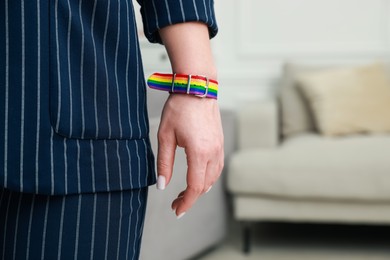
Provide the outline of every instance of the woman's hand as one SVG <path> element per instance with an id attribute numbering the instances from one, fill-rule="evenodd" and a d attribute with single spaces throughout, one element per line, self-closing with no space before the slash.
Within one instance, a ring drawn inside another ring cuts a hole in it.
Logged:
<path id="1" fill-rule="evenodd" d="M 191 208 L 199 196 L 203 194 L 209 190 L 220 175 L 223 168 L 224 161 L 223 142 L 223 135 L 219 108 L 216 100 L 207 98 L 201 98 L 184 94 L 171 94 L 168 99 L 163 109 L 161 121 L 158 133 L 158 144 L 157 167 L 159 179 L 158 187 L 163 189 L 170 181 L 172 175 L 176 146 L 183 147 L 186 153 L 188 170 L 187 171 L 187 186 L 172 203 L 172 209 L 176 210 L 176 215 L 180 217 Z"/>

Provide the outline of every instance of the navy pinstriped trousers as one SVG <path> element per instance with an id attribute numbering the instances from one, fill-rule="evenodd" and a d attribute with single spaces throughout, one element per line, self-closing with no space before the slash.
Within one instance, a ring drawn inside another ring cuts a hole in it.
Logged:
<path id="1" fill-rule="evenodd" d="M 20 260 L 29 259 L 33 260 L 44 259 L 64 259 L 68 260 L 75 259 L 85 260 L 90 259 L 138 259 L 146 206 L 148 187 L 138 189 L 104 193 L 94 193 L 59 196 L 50 196 L 13 192 L 6 189 L 0 189 L 0 258 L 5 260 L 12 259 Z"/>

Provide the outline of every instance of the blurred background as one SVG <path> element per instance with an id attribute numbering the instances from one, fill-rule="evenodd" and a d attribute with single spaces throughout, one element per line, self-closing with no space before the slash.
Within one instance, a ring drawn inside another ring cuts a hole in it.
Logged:
<path id="1" fill-rule="evenodd" d="M 220 34 L 211 41 L 219 73 L 219 100 L 224 128 L 226 162 L 223 177 L 184 218 L 177 220 L 170 210 L 170 203 L 185 186 L 185 156 L 182 150 L 178 150 L 173 181 L 164 193 L 151 186 L 143 242 L 141 259 L 181 260 L 186 259 L 223 260 L 246 259 L 282 260 L 362 259 L 390 259 L 390 86 L 389 82 L 390 34 L 390 0 L 214 0 Z M 154 72 L 170 72 L 169 61 L 163 46 L 149 44 L 142 35 L 142 24 L 139 20 L 140 41 L 146 77 Z M 162 106 L 168 94 L 148 90 L 149 108 L 152 142 L 157 147 L 155 138 Z"/>

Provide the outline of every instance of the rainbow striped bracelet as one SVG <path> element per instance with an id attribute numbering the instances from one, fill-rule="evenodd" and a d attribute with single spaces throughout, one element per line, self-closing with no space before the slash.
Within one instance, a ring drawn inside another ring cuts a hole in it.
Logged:
<path id="1" fill-rule="evenodd" d="M 168 91 L 171 93 L 180 93 L 196 95 L 196 96 L 217 99 L 218 86 L 218 82 L 216 80 L 208 79 L 207 77 L 198 75 L 172 74 L 153 73 L 148 79 L 147 83 L 149 87 L 154 89 Z"/>

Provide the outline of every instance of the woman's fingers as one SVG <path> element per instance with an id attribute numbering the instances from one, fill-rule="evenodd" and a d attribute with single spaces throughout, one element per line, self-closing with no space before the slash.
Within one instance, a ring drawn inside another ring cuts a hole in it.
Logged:
<path id="1" fill-rule="evenodd" d="M 158 175 L 157 188 L 160 190 L 164 190 L 170 181 L 172 176 L 176 147 L 177 146 L 175 136 L 173 131 L 169 131 L 164 129 L 161 124 L 158 134 L 158 142 L 157 165 L 157 171 Z"/>
<path id="2" fill-rule="evenodd" d="M 187 176 L 187 183 L 188 185 L 186 189 L 178 194 L 178 196 L 172 203 L 172 208 L 176 213 L 177 216 L 180 216 L 191 208 L 199 197 L 203 194 L 208 192 L 220 176 L 223 166 L 223 152 L 219 152 L 220 156 L 215 159 L 217 160 L 207 162 L 206 170 L 196 171 L 197 167 L 195 165 L 195 169 L 189 168 Z M 203 183 L 203 189 L 201 184 Z M 199 168 L 202 169 L 203 167 Z"/>
<path id="3" fill-rule="evenodd" d="M 193 206 L 193 205 L 201 194 L 203 193 L 207 167 L 207 160 L 205 160 L 206 154 L 201 154 L 197 148 L 193 147 L 195 149 L 188 148 L 186 149 L 188 169 L 187 170 L 187 186 L 180 199 L 176 209 L 176 215 L 180 216 Z"/>
<path id="4" fill-rule="evenodd" d="M 164 176 L 168 184 L 171 176 L 175 146 L 184 147 L 187 158 L 187 188 L 173 201 L 172 206 L 178 216 L 181 216 L 191 208 L 199 197 L 210 189 L 221 173 L 223 162 L 223 135 L 219 110 L 216 100 L 208 99 L 201 99 L 197 97 L 192 97 L 188 95 L 170 95 L 164 107 L 160 126 L 159 141 L 160 145 L 158 154 L 159 176 Z"/>

